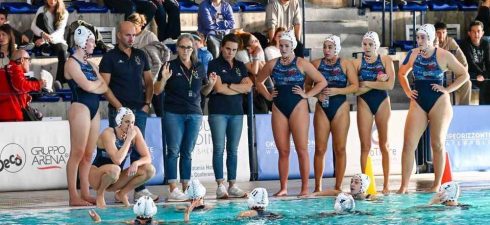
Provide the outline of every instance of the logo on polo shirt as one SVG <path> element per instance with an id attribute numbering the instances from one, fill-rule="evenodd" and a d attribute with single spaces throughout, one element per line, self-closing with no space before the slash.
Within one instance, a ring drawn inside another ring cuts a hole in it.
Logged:
<path id="1" fill-rule="evenodd" d="M 141 60 L 139 56 L 136 56 L 135 59 L 135 63 L 136 61 L 137 65 L 141 65 Z"/>
<path id="2" fill-rule="evenodd" d="M 177 73 L 176 77 L 177 76 L 182 76 L 182 74 L 181 73 Z"/>
<path id="3" fill-rule="evenodd" d="M 123 63 L 125 62 L 121 59 L 117 62 L 119 63 Z"/>

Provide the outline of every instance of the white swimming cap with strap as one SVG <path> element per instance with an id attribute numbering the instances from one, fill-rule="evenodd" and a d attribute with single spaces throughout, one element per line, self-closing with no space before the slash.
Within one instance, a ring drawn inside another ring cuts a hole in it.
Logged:
<path id="1" fill-rule="evenodd" d="M 418 28 L 416 34 L 421 33 L 426 35 L 428 39 L 429 45 L 433 45 L 435 39 L 436 31 L 434 25 L 430 24 L 424 24 Z"/>
<path id="2" fill-rule="evenodd" d="M 157 212 L 157 208 L 153 200 L 148 196 L 142 196 L 142 197 L 138 199 L 133 208 L 133 210 L 137 217 L 148 218 L 150 218 L 154 216 Z"/>
<path id="3" fill-rule="evenodd" d="M 186 191 L 186 194 L 188 198 L 193 200 L 196 199 L 202 198 L 204 197 L 206 193 L 206 189 L 205 188 L 200 182 L 198 179 L 197 179 L 194 178 L 190 180 L 189 185 Z"/>
<path id="4" fill-rule="evenodd" d="M 295 49 L 297 45 L 297 41 L 293 30 L 288 30 L 290 31 L 286 31 L 282 33 L 279 39 L 280 40 L 286 40 L 291 42 L 292 43 L 292 47 L 293 51 Z"/>
<path id="5" fill-rule="evenodd" d="M 339 55 L 339 54 L 341 50 L 341 42 L 340 37 L 332 34 L 327 34 L 325 38 L 324 42 L 328 41 L 334 44 L 335 46 L 335 55 Z"/>
<path id="6" fill-rule="evenodd" d="M 260 208 L 265 209 L 269 204 L 268 194 L 266 189 L 264 188 L 255 188 L 250 194 L 248 198 L 248 207 L 251 209 Z"/>
<path id="7" fill-rule="evenodd" d="M 368 176 L 364 174 L 357 174 L 353 176 L 352 179 L 356 179 L 356 178 L 360 180 L 361 182 L 360 192 L 363 193 L 365 193 L 367 190 L 370 184 L 370 180 Z M 358 193 L 352 193 L 355 194 L 360 194 Z"/>
<path id="8" fill-rule="evenodd" d="M 116 116 L 115 119 L 116 125 L 119 126 L 122 124 L 122 119 L 123 121 L 124 116 L 129 115 L 134 115 L 134 114 L 131 109 L 125 107 L 121 107 L 118 111 Z"/>
<path id="9" fill-rule="evenodd" d="M 89 29 L 84 26 L 79 26 L 74 32 L 74 44 L 80 48 L 84 49 L 86 46 L 86 44 L 89 39 L 94 39 L 95 41 L 95 36 Z"/>
<path id="10" fill-rule="evenodd" d="M 336 198 L 335 202 L 334 207 L 336 213 L 344 213 L 352 211 L 355 207 L 355 202 L 352 196 L 352 195 L 344 193 L 340 193 Z"/>
<path id="11" fill-rule="evenodd" d="M 374 46 L 377 51 L 380 47 L 380 42 L 379 37 L 377 33 L 373 31 L 369 31 L 363 36 L 362 40 L 367 39 L 371 40 L 373 41 L 375 46 Z"/>
<path id="12" fill-rule="evenodd" d="M 460 188 L 458 183 L 451 181 L 453 182 L 448 182 L 441 185 L 439 189 L 439 193 L 443 193 L 443 198 L 441 199 L 443 202 L 448 201 L 455 201 L 459 198 L 460 192 Z"/>

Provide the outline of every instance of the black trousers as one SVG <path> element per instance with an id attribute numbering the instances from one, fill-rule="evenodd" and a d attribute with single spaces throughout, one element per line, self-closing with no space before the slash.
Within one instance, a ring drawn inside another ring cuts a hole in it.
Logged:
<path id="1" fill-rule="evenodd" d="M 161 42 L 168 38 L 176 39 L 180 36 L 181 32 L 180 15 L 179 3 L 175 0 L 165 0 L 162 5 L 156 1 L 152 1 L 156 6 L 155 20 L 158 26 L 158 38 Z"/>

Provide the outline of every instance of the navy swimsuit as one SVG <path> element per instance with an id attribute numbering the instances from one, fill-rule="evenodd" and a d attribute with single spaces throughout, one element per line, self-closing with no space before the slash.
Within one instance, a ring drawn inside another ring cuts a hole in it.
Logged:
<path id="1" fill-rule="evenodd" d="M 96 156 L 92 164 L 93 165 L 97 167 L 98 167 L 109 164 L 114 164 L 114 163 L 109 155 L 106 151 L 105 149 L 97 147 L 97 151 Z M 115 128 L 113 128 L 116 139 L 115 144 L 117 149 L 120 150 L 124 143 L 124 140 L 120 139 L 117 139 L 117 136 Z M 129 157 L 134 146 L 133 147 L 133 143 L 130 147 L 130 149 L 126 155 L 126 156 L 120 165 L 118 165 L 121 169 L 122 170 L 125 163 L 128 157 Z"/>
<path id="2" fill-rule="evenodd" d="M 80 103 L 84 105 L 89 109 L 91 121 L 95 116 L 99 107 L 100 95 L 88 92 L 84 90 L 72 79 L 67 81 L 72 93 L 72 103 L 76 102 Z M 90 64 L 85 64 L 81 62 L 72 56 L 71 56 L 75 61 L 79 63 L 81 69 L 87 80 L 94 81 L 99 80 L 95 72 Z"/>
<path id="3" fill-rule="evenodd" d="M 292 112 L 296 106 L 303 98 L 299 95 L 293 93 L 292 88 L 295 86 L 299 86 L 302 88 L 304 88 L 305 77 L 297 67 L 297 57 L 288 65 L 282 65 L 278 59 L 273 69 L 271 77 L 273 81 L 275 89 L 278 91 L 278 95 L 273 99 L 274 105 L 289 119 Z"/>
<path id="4" fill-rule="evenodd" d="M 415 90 L 419 93 L 416 101 L 426 113 L 429 113 L 432 108 L 438 99 L 442 94 L 441 92 L 437 92 L 433 90 L 431 84 L 437 84 L 442 86 L 444 77 L 444 71 L 440 69 L 436 59 L 437 47 L 432 55 L 428 58 L 424 58 L 420 55 L 417 56 L 413 65 L 414 84 Z"/>
<path id="5" fill-rule="evenodd" d="M 359 74 L 359 78 L 360 82 L 365 81 L 376 81 L 379 73 L 385 74 L 386 72 L 384 67 L 382 63 L 380 55 L 379 54 L 377 60 L 371 64 L 365 61 L 363 56 Z M 382 90 L 373 89 L 359 96 L 361 98 L 367 103 L 372 114 L 375 115 L 377 112 L 381 103 L 388 97 L 387 90 Z"/>
<path id="6" fill-rule="evenodd" d="M 322 58 L 320 65 L 319 64 L 318 70 L 326 79 L 328 84 L 327 88 L 345 88 L 347 85 L 347 77 L 342 69 L 339 58 L 334 65 L 327 65 Z M 335 117 L 336 113 L 340 107 L 346 100 L 346 95 L 337 95 L 329 97 L 329 103 L 327 107 L 321 107 L 327 116 L 329 121 L 333 121 L 334 117 Z M 322 105 L 319 100 L 318 104 Z"/>

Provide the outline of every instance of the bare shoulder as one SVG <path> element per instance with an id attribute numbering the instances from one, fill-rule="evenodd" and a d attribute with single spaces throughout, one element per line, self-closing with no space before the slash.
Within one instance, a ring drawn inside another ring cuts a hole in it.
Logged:
<path id="1" fill-rule="evenodd" d="M 312 60 L 311 63 L 314 67 L 318 67 L 320 64 L 322 59 L 320 58 L 318 59 Z"/>

